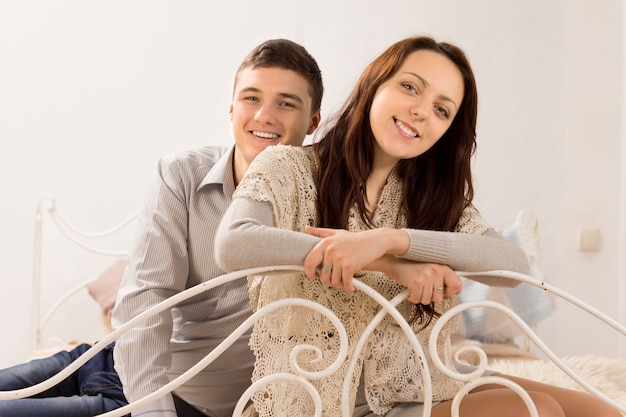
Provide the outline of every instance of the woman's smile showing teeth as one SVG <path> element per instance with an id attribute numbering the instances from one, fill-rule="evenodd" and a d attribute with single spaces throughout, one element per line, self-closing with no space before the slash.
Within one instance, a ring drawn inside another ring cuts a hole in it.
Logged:
<path id="1" fill-rule="evenodd" d="M 280 135 L 274 133 L 255 131 L 250 132 L 255 136 L 262 138 L 269 139 L 276 139 L 280 137 Z"/>
<path id="2" fill-rule="evenodd" d="M 398 128 L 404 133 L 409 136 L 414 137 L 418 137 L 419 135 L 417 131 L 415 131 L 401 121 L 397 119 L 395 119 L 395 123 Z"/>

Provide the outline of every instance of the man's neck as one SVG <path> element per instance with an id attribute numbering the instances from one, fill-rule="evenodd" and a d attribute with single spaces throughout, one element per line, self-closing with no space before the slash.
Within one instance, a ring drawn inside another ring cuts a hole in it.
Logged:
<path id="1" fill-rule="evenodd" d="M 232 161 L 232 169 L 235 188 L 237 186 L 245 174 L 245 173 L 249 167 L 249 165 L 242 156 L 238 154 L 237 147 L 234 150 Z"/>

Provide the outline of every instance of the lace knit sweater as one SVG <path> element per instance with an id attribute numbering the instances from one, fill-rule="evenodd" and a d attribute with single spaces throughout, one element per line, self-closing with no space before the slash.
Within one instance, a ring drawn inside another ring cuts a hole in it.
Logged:
<path id="1" fill-rule="evenodd" d="M 234 202 L 241 198 L 271 206 L 273 217 L 271 223 L 289 236 L 288 231 L 303 232 L 306 225 L 317 225 L 315 204 L 316 188 L 313 181 L 315 170 L 311 148 L 280 146 L 267 148 L 256 158 L 234 194 Z M 397 402 L 423 402 L 422 360 L 416 356 L 401 329 L 387 316 L 376 329 L 360 354 L 351 386 L 351 404 L 353 404 L 362 371 L 366 398 L 371 410 L 378 414 L 384 414 Z M 257 358 L 252 380 L 277 372 L 290 372 L 289 353 L 296 345 L 304 343 L 316 345 L 323 351 L 323 359 L 312 364 L 301 352 L 299 363 L 308 370 L 323 370 L 335 359 L 339 348 L 339 339 L 333 326 L 320 313 L 300 307 L 287 307 L 270 314 L 255 325 L 250 344 Z M 303 273 L 282 273 L 263 276 L 249 277 L 249 291 L 253 309 L 258 309 L 278 299 L 298 297 L 314 300 L 331 309 L 346 326 L 350 343 L 349 355 L 364 330 L 379 309 L 378 304 L 360 291 L 350 292 L 329 287 L 317 280 L 307 278 Z M 308 395 L 295 383 L 267 387 L 253 399 L 260 416 L 312 415 L 313 405 Z M 393 171 L 388 179 L 373 217 L 376 227 L 406 228 L 406 218 L 401 205 L 402 187 L 401 180 Z M 417 319 L 413 326 L 424 349 L 431 374 L 434 401 L 451 399 L 459 388 L 459 384 L 438 371 L 431 363 L 427 342 L 436 319 L 420 332 Z M 341 416 L 341 391 L 348 360 L 330 377 L 313 382 L 322 396 L 324 416 Z M 277 263 L 276 258 L 287 264 L 290 260 L 278 255 L 272 256 L 273 243 L 281 233 L 279 229 L 247 228 L 248 233 L 257 234 L 258 241 L 267 243 L 253 250 L 270 265 Z M 404 288 L 380 272 L 366 271 L 359 278 L 390 300 Z M 465 234 L 483 235 L 490 228 L 471 206 L 464 212 L 454 235 Z M 433 247 L 423 243 L 421 251 L 413 246 L 403 257 L 419 261 L 437 262 L 440 258 L 437 232 L 424 232 L 433 237 Z M 453 319 L 443 328 L 437 348 L 444 363 L 451 366 L 450 337 L 459 320 Z M 224 230 L 224 222 L 241 226 L 246 220 L 236 223 L 236 214 L 228 210 L 218 234 L 218 262 L 242 256 L 225 255 L 220 240 L 232 230 Z M 349 231 L 367 230 L 354 208 L 349 214 Z M 310 245 L 295 243 L 296 259 L 303 259 L 318 238 L 314 238 Z M 436 307 L 441 314 L 459 302 L 456 297 L 447 297 Z M 407 319 L 414 310 L 410 303 L 406 302 L 397 308 Z M 520 265 L 501 265 L 498 269 L 525 269 L 523 260 Z M 493 284 L 507 285 L 511 282 L 489 282 Z M 240 262 L 235 269 L 249 266 Z M 481 269 L 480 259 L 474 267 Z M 493 269 L 492 264 L 483 269 Z M 237 211 L 236 203 L 231 209 Z"/>

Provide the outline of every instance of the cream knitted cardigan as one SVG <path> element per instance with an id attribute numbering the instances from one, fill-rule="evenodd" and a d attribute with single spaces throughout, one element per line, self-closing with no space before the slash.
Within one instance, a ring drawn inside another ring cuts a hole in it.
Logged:
<path id="1" fill-rule="evenodd" d="M 305 225 L 317 225 L 315 205 L 316 189 L 313 181 L 315 168 L 311 148 L 279 146 L 269 148 L 257 157 L 235 193 L 234 198 L 246 198 L 270 203 L 273 209 L 276 227 L 304 232 Z M 354 403 L 358 382 L 363 371 L 367 401 L 373 413 L 384 414 L 397 402 L 423 402 L 422 360 L 416 357 L 403 332 L 388 316 L 376 329 L 359 357 L 355 374 L 352 379 L 350 400 Z M 299 363 L 310 371 L 324 369 L 335 359 L 340 345 L 336 330 L 320 313 L 299 307 L 287 307 L 267 316 L 255 325 L 250 344 L 257 358 L 253 381 L 272 373 L 289 371 L 289 353 L 295 345 L 306 343 L 316 345 L 324 352 L 324 358 L 318 362 L 308 364 L 308 360 L 301 355 Z M 362 332 L 379 309 L 378 305 L 362 292 L 349 292 L 329 287 L 317 280 L 309 279 L 300 272 L 275 275 L 249 277 L 250 297 L 255 310 L 275 300 L 290 297 L 300 297 L 316 301 L 334 311 L 347 328 L 351 353 Z M 307 394 L 294 383 L 269 386 L 254 397 L 256 409 L 261 416 L 310 416 L 314 405 Z M 394 170 L 388 179 L 373 218 L 376 227 L 406 228 L 406 221 L 401 202 L 402 190 L 401 181 Z M 415 322 L 413 326 L 425 351 L 431 373 L 434 401 L 451 399 L 459 388 L 459 383 L 450 379 L 431 365 L 427 342 L 436 319 L 418 333 L 419 323 Z M 313 383 L 322 395 L 324 416 L 341 416 L 341 390 L 347 366 L 346 360 L 339 370 L 328 378 Z M 360 279 L 390 300 L 404 288 L 380 272 L 367 270 Z M 481 234 L 489 228 L 474 208 L 467 208 L 460 221 L 456 232 Z M 454 331 L 458 320 L 451 320 L 443 329 L 437 349 L 440 356 L 447 365 L 451 365 L 450 336 Z M 358 231 L 367 229 L 354 208 L 349 217 L 349 230 Z M 448 297 L 436 307 L 440 313 L 445 312 L 458 302 L 456 297 Z M 407 318 L 413 310 L 412 305 L 406 302 L 398 308 Z"/>

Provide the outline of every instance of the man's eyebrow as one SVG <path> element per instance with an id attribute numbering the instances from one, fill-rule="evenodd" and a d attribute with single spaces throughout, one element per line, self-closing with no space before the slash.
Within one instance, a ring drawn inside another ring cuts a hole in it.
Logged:
<path id="1" fill-rule="evenodd" d="M 286 98 L 291 99 L 298 102 L 302 104 L 304 103 L 303 99 L 298 95 L 297 94 L 285 93 L 279 93 L 279 96 L 282 97 Z"/>
<path id="2" fill-rule="evenodd" d="M 255 87 L 247 87 L 242 89 L 238 91 L 240 91 L 240 93 L 247 93 L 251 92 L 255 93 L 259 93 L 261 90 Z"/>
<path id="3" fill-rule="evenodd" d="M 277 94 L 279 97 L 284 98 L 290 99 L 296 101 L 300 103 L 304 103 L 304 101 L 299 95 L 290 93 L 282 92 Z M 251 86 L 247 87 L 240 90 L 240 93 L 251 93 L 249 92 L 257 93 L 261 93 L 261 89 Z"/>
<path id="4" fill-rule="evenodd" d="M 409 74 L 415 77 L 420 80 L 420 81 L 424 86 L 428 87 L 430 84 L 429 82 L 418 74 L 411 72 L 407 72 L 407 74 Z M 451 103 L 456 107 L 454 108 L 459 108 L 456 102 L 449 97 L 445 95 L 441 95 L 438 97 L 442 100 L 447 101 Z"/>

